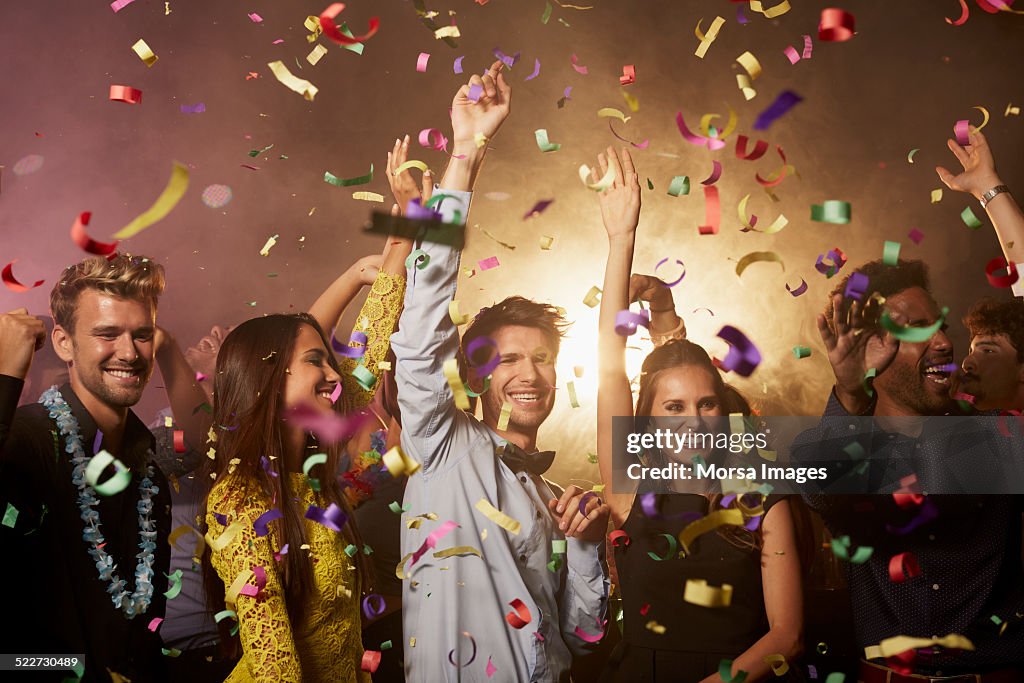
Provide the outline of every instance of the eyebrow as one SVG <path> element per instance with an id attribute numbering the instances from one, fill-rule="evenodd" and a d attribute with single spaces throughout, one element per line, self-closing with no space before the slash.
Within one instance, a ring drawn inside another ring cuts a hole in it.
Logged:
<path id="1" fill-rule="evenodd" d="M 981 346 L 990 346 L 994 347 L 999 348 L 999 344 L 995 341 L 991 340 L 980 340 L 982 341 L 977 341 L 972 344 L 976 347 Z"/>
<path id="2" fill-rule="evenodd" d="M 326 356 L 325 350 L 322 348 L 313 347 L 305 351 L 303 355 L 309 355 L 311 354 L 322 358 Z"/>
<path id="3" fill-rule="evenodd" d="M 91 334 L 120 334 L 124 331 L 123 327 L 115 325 L 102 325 L 92 328 Z M 131 330 L 133 334 L 146 333 L 153 333 L 155 329 L 151 324 Z"/>

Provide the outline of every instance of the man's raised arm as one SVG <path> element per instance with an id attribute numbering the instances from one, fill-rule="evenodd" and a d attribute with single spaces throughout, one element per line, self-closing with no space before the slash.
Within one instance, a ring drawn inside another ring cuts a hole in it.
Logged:
<path id="1" fill-rule="evenodd" d="M 425 242 L 410 263 L 405 303 L 398 330 L 391 340 L 396 359 L 395 375 L 402 418 L 402 448 L 428 471 L 443 458 L 454 421 L 459 413 L 444 371 L 445 361 L 456 359 L 459 345 L 457 329 L 450 317 L 448 305 L 455 295 L 461 251 L 442 244 Z M 472 191 L 486 152 L 486 141 L 492 138 L 510 111 L 510 89 L 501 73 L 503 65 L 499 60 L 482 76 L 475 75 L 459 89 L 452 103 L 453 147 L 451 161 L 434 196 L 443 221 L 465 223 Z"/>

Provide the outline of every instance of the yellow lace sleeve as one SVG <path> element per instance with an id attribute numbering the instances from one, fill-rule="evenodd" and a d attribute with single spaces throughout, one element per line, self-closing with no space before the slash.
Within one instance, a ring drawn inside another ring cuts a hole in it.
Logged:
<path id="1" fill-rule="evenodd" d="M 243 595 L 238 596 L 235 604 L 243 653 L 239 667 L 245 667 L 249 680 L 261 683 L 281 682 L 298 683 L 302 682 L 302 672 L 285 603 L 284 595 L 271 545 L 272 535 L 257 536 L 252 523 L 271 506 L 255 497 L 244 497 L 225 480 L 216 484 L 210 494 L 210 504 L 206 522 L 215 539 L 237 521 L 239 527 L 232 540 L 221 550 L 211 550 L 212 565 L 228 590 L 241 573 L 262 567 L 267 577 L 266 585 L 255 598 Z M 214 513 L 225 514 L 229 520 L 227 528 L 215 518 Z"/>
<path id="2" fill-rule="evenodd" d="M 348 411 L 366 407 L 372 400 L 377 388 L 376 381 L 370 390 L 365 389 L 351 373 L 360 363 L 379 381 L 382 373 L 377 364 L 386 358 L 390 345 L 390 339 L 402 309 L 406 286 L 405 275 L 392 275 L 382 271 L 378 274 L 358 316 L 354 330 L 364 332 L 368 338 L 362 361 L 342 357 L 338 359 L 342 369 L 343 394 L 346 398 Z"/>

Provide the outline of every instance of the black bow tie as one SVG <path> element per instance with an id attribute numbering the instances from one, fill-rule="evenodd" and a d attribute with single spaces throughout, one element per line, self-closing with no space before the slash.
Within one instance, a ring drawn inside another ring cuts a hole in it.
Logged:
<path id="1" fill-rule="evenodd" d="M 499 455 L 506 466 L 514 472 L 528 471 L 539 476 L 544 474 L 552 465 L 555 455 L 555 451 L 540 451 L 528 454 L 513 444 L 507 443 L 498 450 Z"/>

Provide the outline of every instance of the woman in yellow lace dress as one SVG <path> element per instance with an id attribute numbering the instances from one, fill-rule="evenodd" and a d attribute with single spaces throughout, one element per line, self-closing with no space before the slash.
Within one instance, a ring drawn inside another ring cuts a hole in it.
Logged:
<path id="1" fill-rule="evenodd" d="M 307 431 L 315 421 L 349 419 L 368 402 L 404 297 L 405 277 L 387 273 L 389 261 L 405 261 L 393 252 L 383 265 L 357 321 L 355 339 L 337 361 L 314 315 L 271 315 L 247 321 L 233 330 L 218 353 L 215 392 L 213 484 L 203 513 L 209 560 L 220 585 L 208 574 L 209 593 L 224 600 L 225 619 L 236 619 L 244 655 L 227 681 L 305 682 L 370 681 L 362 666 L 360 599 L 368 587 L 362 543 L 337 480 L 344 438 L 328 444 Z M 346 297 L 329 289 L 313 308 L 322 314 L 324 297 L 335 302 Z M 371 276 L 381 262 L 372 258 L 360 262 Z M 344 275 L 331 288 L 344 287 Z M 324 459 L 308 459 L 323 452 Z"/>

